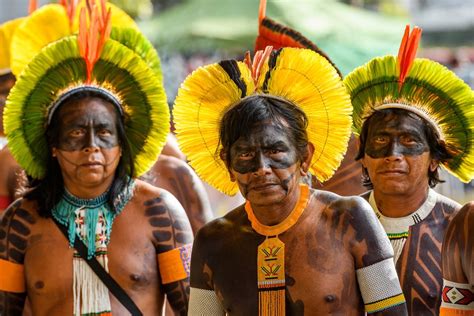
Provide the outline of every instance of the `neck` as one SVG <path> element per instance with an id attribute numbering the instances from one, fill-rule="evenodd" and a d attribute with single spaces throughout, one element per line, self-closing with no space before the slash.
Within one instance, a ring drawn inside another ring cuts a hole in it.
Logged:
<path id="1" fill-rule="evenodd" d="M 417 210 L 426 200 L 428 196 L 428 186 L 427 186 L 421 190 L 417 190 L 416 194 L 406 195 L 397 195 L 385 194 L 374 189 L 374 196 L 377 207 L 381 213 L 385 216 L 395 218 L 408 216 Z"/>
<path id="2" fill-rule="evenodd" d="M 280 223 L 287 218 L 296 205 L 299 199 L 300 195 L 300 187 L 298 184 L 295 189 L 288 194 L 282 201 L 269 205 L 255 205 L 250 203 L 253 211 L 257 220 L 262 224 L 267 226 L 271 226 L 276 225 Z"/>
<path id="3" fill-rule="evenodd" d="M 92 186 L 88 187 L 84 186 L 71 185 L 65 178 L 64 180 L 64 184 L 69 193 L 78 198 L 83 199 L 93 199 L 101 195 L 108 190 L 112 183 L 113 177 L 111 180 L 105 181 L 99 185 Z"/>

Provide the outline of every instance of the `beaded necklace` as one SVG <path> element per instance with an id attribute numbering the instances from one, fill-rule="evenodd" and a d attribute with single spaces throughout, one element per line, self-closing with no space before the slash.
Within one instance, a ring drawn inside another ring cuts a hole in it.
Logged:
<path id="1" fill-rule="evenodd" d="M 304 184 L 300 184 L 300 196 L 294 208 L 287 218 L 277 225 L 271 226 L 264 225 L 258 221 L 252 209 L 249 201 L 246 202 L 245 209 L 252 227 L 256 232 L 266 237 L 264 241 L 258 246 L 257 255 L 257 274 L 259 302 L 259 316 L 274 316 L 285 315 L 285 248 L 284 243 L 277 237 L 295 225 L 298 220 L 306 208 L 309 200 L 309 187 Z"/>

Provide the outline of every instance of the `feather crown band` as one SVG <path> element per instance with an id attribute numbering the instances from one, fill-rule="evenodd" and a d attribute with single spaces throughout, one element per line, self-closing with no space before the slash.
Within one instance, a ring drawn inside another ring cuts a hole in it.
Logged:
<path id="1" fill-rule="evenodd" d="M 260 95 L 284 100 L 298 107 L 305 112 L 308 119 L 307 133 L 309 141 L 314 144 L 315 150 L 310 170 L 321 182 L 329 179 L 342 160 L 350 134 L 352 108 L 347 94 L 337 71 L 323 56 L 309 49 L 295 48 L 283 48 L 276 51 L 269 47 L 262 51 L 257 52 L 252 60 L 247 52 L 245 61 L 228 60 L 202 67 L 194 71 L 182 84 L 174 105 L 173 115 L 179 144 L 181 149 L 187 156 L 191 164 L 201 178 L 222 192 L 232 195 L 238 191 L 237 185 L 229 180 L 227 168 L 218 156 L 221 148 L 219 141 L 219 129 L 222 117 L 230 108 L 240 103 L 246 97 Z"/>
<path id="2" fill-rule="evenodd" d="M 354 109 L 353 116 L 353 132 L 359 134 L 366 119 L 372 115 L 375 111 L 390 108 L 398 108 L 413 112 L 430 124 L 436 131 L 448 150 L 453 156 L 451 160 L 441 163 L 447 170 L 464 182 L 469 182 L 474 176 L 474 93 L 471 88 L 451 71 L 438 63 L 430 60 L 416 57 L 416 52 L 421 36 L 421 29 L 415 27 L 410 34 L 410 27 L 407 26 L 399 49 L 398 56 L 387 56 L 374 58 L 365 65 L 357 68 L 344 79 L 344 83 L 350 95 Z"/>
<path id="3" fill-rule="evenodd" d="M 169 111 L 163 86 L 159 58 L 151 43 L 135 28 L 110 28 L 114 12 L 110 9 L 105 9 L 103 0 L 100 4 L 82 8 L 80 28 L 79 34 L 64 37 L 43 48 L 31 61 L 21 73 L 7 100 L 4 116 L 4 125 L 11 152 L 15 158 L 30 176 L 39 179 L 44 178 L 49 152 L 46 137 L 46 130 L 53 114 L 60 104 L 76 93 L 87 91 L 96 93 L 116 106 L 122 115 L 135 167 L 135 176 L 139 176 L 147 171 L 154 163 L 164 145 L 169 128 Z"/>

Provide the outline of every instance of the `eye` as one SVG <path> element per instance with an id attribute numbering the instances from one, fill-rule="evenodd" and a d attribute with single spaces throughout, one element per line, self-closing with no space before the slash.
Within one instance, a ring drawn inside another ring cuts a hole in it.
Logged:
<path id="1" fill-rule="evenodd" d="M 239 154 L 239 158 L 244 160 L 248 160 L 253 159 L 254 155 L 254 153 L 252 152 L 243 152 Z"/>
<path id="2" fill-rule="evenodd" d="M 387 136 L 383 136 L 379 135 L 380 136 L 374 136 L 373 138 L 373 142 L 377 144 L 384 144 L 388 142 L 388 138 Z"/>
<path id="3" fill-rule="evenodd" d="M 106 129 L 102 129 L 97 133 L 101 136 L 110 136 L 111 134 L 112 133 L 108 130 Z"/>
<path id="4" fill-rule="evenodd" d="M 84 135 L 84 130 L 82 129 L 75 129 L 71 131 L 70 130 L 69 135 L 72 137 L 80 137 Z"/>

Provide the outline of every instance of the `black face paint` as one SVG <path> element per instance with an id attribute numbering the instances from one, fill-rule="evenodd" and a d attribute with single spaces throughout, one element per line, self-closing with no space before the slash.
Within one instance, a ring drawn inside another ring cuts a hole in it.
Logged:
<path id="1" fill-rule="evenodd" d="M 77 151 L 95 147 L 107 149 L 117 146 L 119 143 L 117 129 L 117 115 L 115 110 L 111 104 L 96 98 L 92 99 L 88 98 L 69 104 L 63 106 L 60 110 L 59 116 L 60 122 L 60 135 L 58 144 L 58 148 L 65 151 Z"/>
<path id="2" fill-rule="evenodd" d="M 292 143 L 287 132 L 282 128 L 276 125 L 264 124 L 253 128 L 248 139 L 239 138 L 231 147 L 231 167 L 239 173 L 243 174 L 257 171 L 261 168 L 284 169 L 288 168 L 297 162 L 298 158 L 296 149 Z"/>
<path id="3" fill-rule="evenodd" d="M 372 158 L 383 158 L 393 156 L 417 156 L 429 151 L 429 146 L 428 141 L 424 132 L 423 123 L 420 119 L 416 119 L 406 115 L 389 115 L 386 119 L 372 122 L 369 128 L 367 142 L 365 149 L 365 153 Z"/>

